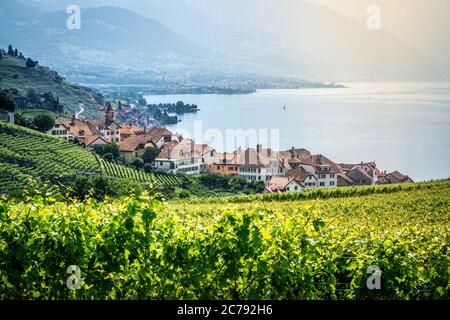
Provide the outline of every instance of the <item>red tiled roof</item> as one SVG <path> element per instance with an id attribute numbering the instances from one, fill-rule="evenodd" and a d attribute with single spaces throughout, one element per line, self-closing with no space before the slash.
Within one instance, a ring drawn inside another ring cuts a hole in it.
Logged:
<path id="1" fill-rule="evenodd" d="M 132 136 L 122 141 L 124 142 L 120 143 L 119 150 L 123 152 L 132 152 L 139 148 L 139 146 L 150 144 L 152 144 L 155 148 L 156 146 L 151 138 L 147 136 Z"/>
<path id="2" fill-rule="evenodd" d="M 288 177 L 291 177 L 298 182 L 302 183 L 309 177 L 314 175 L 307 171 L 303 168 L 302 167 L 298 167 L 298 168 L 288 171 Z"/>
<path id="3" fill-rule="evenodd" d="M 341 168 L 335 163 L 326 157 L 322 155 L 313 155 L 306 160 L 302 162 L 302 164 L 309 165 L 313 166 L 316 172 L 316 173 L 320 173 L 320 168 L 323 166 L 329 166 L 330 168 L 330 173 L 337 173 L 335 174 L 342 172 Z"/>

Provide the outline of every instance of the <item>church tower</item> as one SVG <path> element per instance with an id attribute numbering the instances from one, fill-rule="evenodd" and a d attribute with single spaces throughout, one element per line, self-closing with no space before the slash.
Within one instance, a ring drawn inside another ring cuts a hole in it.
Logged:
<path id="1" fill-rule="evenodd" d="M 112 104 L 108 102 L 107 108 L 105 114 L 105 125 L 108 125 L 115 121 L 115 112 L 111 105 Z"/>

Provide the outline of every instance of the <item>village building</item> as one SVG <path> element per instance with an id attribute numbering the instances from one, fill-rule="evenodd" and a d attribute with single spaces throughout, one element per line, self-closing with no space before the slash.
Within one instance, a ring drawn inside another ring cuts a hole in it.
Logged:
<path id="1" fill-rule="evenodd" d="M 155 159 L 154 167 L 157 169 L 161 169 L 173 173 L 181 172 L 188 175 L 199 174 L 205 172 L 215 155 L 215 150 L 212 148 L 204 144 L 196 144 L 192 139 L 184 139 L 180 141 L 170 141 L 163 146 L 157 159 Z"/>
<path id="2" fill-rule="evenodd" d="M 237 163 L 239 170 L 239 175 L 247 181 L 262 181 L 267 185 L 274 176 L 283 176 L 284 172 L 281 161 L 279 159 L 277 154 L 270 149 L 263 149 L 261 145 L 257 145 L 257 149 L 249 148 L 243 151 L 238 149 L 237 153 Z"/>
<path id="3" fill-rule="evenodd" d="M 102 138 L 98 135 L 94 135 L 92 136 L 87 136 L 84 140 L 84 144 L 86 148 L 93 149 L 95 146 L 100 145 L 106 145 L 108 142 L 104 139 Z"/>
<path id="4" fill-rule="evenodd" d="M 352 186 L 354 185 L 354 181 L 350 178 L 347 176 L 345 172 L 344 172 L 337 174 L 337 186 L 340 187 L 347 187 Z"/>
<path id="5" fill-rule="evenodd" d="M 296 181 L 295 179 L 287 177 L 273 177 L 268 183 L 264 190 L 265 193 L 282 192 L 302 192 L 304 189 L 303 185 Z"/>
<path id="6" fill-rule="evenodd" d="M 170 142 L 177 142 L 181 141 L 181 137 L 175 134 L 174 134 L 169 130 L 165 128 L 155 127 L 156 128 L 151 128 L 145 135 L 150 137 L 154 143 L 155 143 L 156 147 L 161 148 L 166 144 Z"/>
<path id="7" fill-rule="evenodd" d="M 342 172 L 341 168 L 335 163 L 323 155 L 319 154 L 320 155 L 314 155 L 309 158 L 301 163 L 300 166 L 305 170 L 316 177 L 318 184 L 318 188 L 332 188 L 337 187 L 338 174 Z"/>
<path id="8" fill-rule="evenodd" d="M 415 182 L 409 177 L 410 176 L 404 175 L 398 171 L 394 171 L 392 172 L 387 174 L 383 174 L 381 179 L 380 177 L 379 185 L 380 184 L 396 184 L 411 183 Z"/>
<path id="9" fill-rule="evenodd" d="M 121 125 L 120 136 L 120 140 L 123 141 L 130 137 L 134 136 L 143 135 L 146 133 L 146 129 L 141 128 L 136 126 L 132 124 L 123 125 L 125 124 Z"/>
<path id="10" fill-rule="evenodd" d="M 83 143 L 87 137 L 93 136 L 99 134 L 96 130 L 92 128 L 85 122 L 82 120 L 76 119 L 74 115 L 71 119 L 61 118 L 57 118 L 55 121 L 55 127 L 51 129 L 48 133 L 49 135 L 57 137 L 62 137 L 66 136 L 71 139 L 79 141 Z M 63 134 L 62 136 L 59 131 L 63 131 L 67 128 L 67 135 Z"/>
<path id="11" fill-rule="evenodd" d="M 142 158 L 145 152 L 145 149 L 150 147 L 157 148 L 156 144 L 153 141 L 151 136 L 147 135 L 143 135 L 139 136 L 132 136 L 123 141 L 119 146 L 119 150 L 121 155 L 123 159 L 126 163 L 132 163 L 136 158 L 140 157 Z"/>
<path id="12" fill-rule="evenodd" d="M 232 153 L 219 153 L 212 159 L 212 163 L 208 165 L 207 171 L 210 173 L 226 175 L 235 176 L 239 175 L 239 170 L 237 158 L 237 151 Z"/>
<path id="13" fill-rule="evenodd" d="M 307 189 L 311 189 L 318 188 L 318 180 L 315 174 L 312 173 L 304 169 L 303 167 L 299 166 L 298 168 L 292 169 L 287 173 L 287 177 L 294 180 L 302 185 L 305 190 Z"/>
<path id="14" fill-rule="evenodd" d="M 352 185 L 358 186 L 359 185 L 373 185 L 377 184 L 379 177 L 381 173 L 377 167 L 375 161 L 371 162 L 366 163 L 362 162 L 358 164 L 338 164 L 343 173 L 338 179 L 338 186 L 349 186 L 350 180 Z"/>
<path id="15" fill-rule="evenodd" d="M 68 141 L 73 141 L 75 136 L 71 133 L 70 126 L 66 125 L 64 122 L 60 121 L 57 119 L 55 122 L 54 126 L 47 133 L 48 135 L 62 139 Z"/>
<path id="16" fill-rule="evenodd" d="M 104 119 L 96 120 L 86 120 L 87 125 L 91 127 L 93 132 L 94 131 L 98 132 L 101 137 L 108 142 L 120 143 L 121 139 L 121 125 L 116 122 L 115 116 L 115 112 L 111 105 L 112 104 L 108 104 L 105 114 Z"/>

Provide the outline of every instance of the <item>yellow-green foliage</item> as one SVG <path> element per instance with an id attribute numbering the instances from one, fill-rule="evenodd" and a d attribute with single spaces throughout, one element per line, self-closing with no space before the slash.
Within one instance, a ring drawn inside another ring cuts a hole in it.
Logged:
<path id="1" fill-rule="evenodd" d="M 44 204 L 36 199 L 27 204 L 7 202 L 0 203 L 0 298 L 81 299 L 356 299 L 450 299 L 450 238 L 449 181 L 441 181 L 405 191 L 316 200 L 202 204 L 176 203 L 163 204 L 147 196 L 139 199 L 124 199 L 98 203 L 93 201 L 71 204 L 60 203 Z M 66 268 L 71 265 L 79 265 L 83 279 L 80 290 L 68 290 Z M 369 290 L 366 285 L 367 267 L 377 265 L 381 270 L 381 290 Z"/>

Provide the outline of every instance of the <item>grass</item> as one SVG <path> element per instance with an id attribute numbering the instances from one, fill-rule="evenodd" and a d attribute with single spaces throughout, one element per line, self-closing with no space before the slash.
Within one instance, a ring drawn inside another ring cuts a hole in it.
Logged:
<path id="1" fill-rule="evenodd" d="M 32 88 L 41 94 L 48 92 L 52 92 L 55 96 L 59 97 L 61 103 L 67 107 L 67 113 L 71 115 L 78 110 L 79 101 L 82 101 L 86 107 L 86 111 L 82 116 L 89 117 L 97 117 L 102 114 L 95 107 L 96 103 L 96 93 L 90 89 L 72 84 L 66 81 L 58 82 L 47 76 L 41 75 L 25 67 L 25 61 L 17 58 L 4 55 L 0 61 L 0 88 L 5 89 L 14 88 L 18 90 L 22 96 L 25 96 L 28 89 Z"/>

